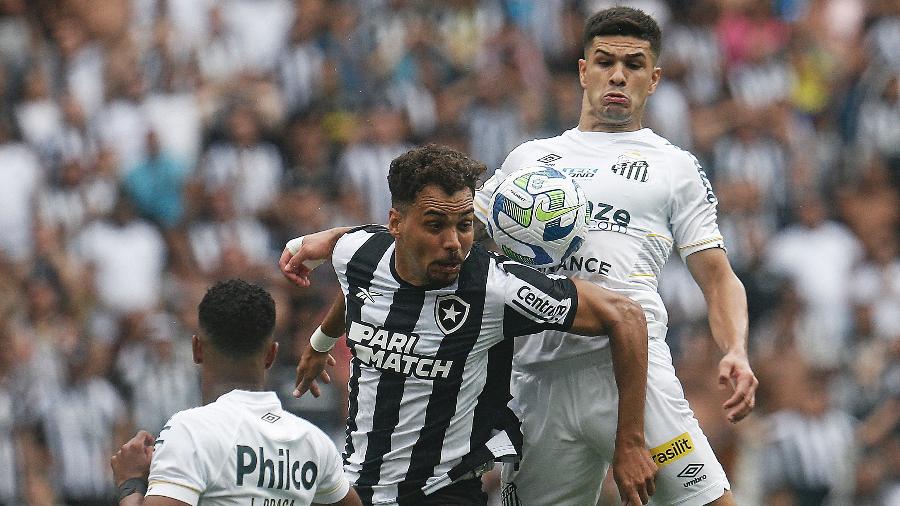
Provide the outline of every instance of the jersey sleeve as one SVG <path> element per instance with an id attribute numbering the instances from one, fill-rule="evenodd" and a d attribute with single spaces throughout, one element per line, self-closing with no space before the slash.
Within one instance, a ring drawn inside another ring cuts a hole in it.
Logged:
<path id="1" fill-rule="evenodd" d="M 150 469 L 147 496 L 151 495 L 169 497 L 193 505 L 198 503 L 201 492 L 206 489 L 208 475 L 199 452 L 202 446 L 196 439 L 186 424 L 183 416 L 176 415 L 164 426 L 156 440 Z"/>
<path id="2" fill-rule="evenodd" d="M 569 331 L 577 311 L 577 289 L 572 281 L 562 276 L 545 274 L 526 266 L 502 257 L 497 257 L 496 267 L 490 273 L 489 284 L 494 291 L 492 295 L 503 300 L 503 337 L 508 338 L 533 334 L 546 330 Z"/>
<path id="3" fill-rule="evenodd" d="M 313 499 L 313 503 L 324 504 L 329 504 L 338 502 L 346 496 L 350 488 L 350 483 L 344 474 L 341 457 L 334 445 L 324 433 L 320 433 L 318 445 L 321 458 L 318 485 Z"/>
<path id="4" fill-rule="evenodd" d="M 374 235 L 381 234 L 389 234 L 388 230 L 385 226 L 372 224 L 357 227 L 348 231 L 337 240 L 332 255 L 332 264 L 339 279 L 346 279 L 347 265 L 362 245 Z"/>
<path id="5" fill-rule="evenodd" d="M 693 253 L 710 248 L 724 248 L 724 241 L 717 224 L 716 208 L 717 200 L 707 176 L 696 158 L 688 154 L 673 175 L 670 217 L 670 224 L 678 251 L 683 259 Z"/>

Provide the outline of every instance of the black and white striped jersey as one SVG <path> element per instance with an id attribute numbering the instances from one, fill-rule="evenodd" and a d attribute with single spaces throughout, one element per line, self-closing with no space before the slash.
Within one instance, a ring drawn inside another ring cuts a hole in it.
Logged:
<path id="1" fill-rule="evenodd" d="M 394 269 L 394 240 L 384 227 L 371 225 L 350 231 L 338 241 L 332 260 L 346 299 L 347 342 L 353 355 L 345 458 L 345 471 L 366 504 L 418 504 L 426 488 L 431 493 L 443 475 L 457 473 L 464 456 L 484 453 L 484 447 L 494 429 L 518 429 L 518 423 L 507 407 L 512 348 L 511 338 L 550 329 L 566 330 L 571 326 L 577 307 L 577 293 L 573 282 L 561 276 L 547 275 L 475 246 L 463 264 L 457 281 L 446 287 L 415 287 L 401 280 Z"/>

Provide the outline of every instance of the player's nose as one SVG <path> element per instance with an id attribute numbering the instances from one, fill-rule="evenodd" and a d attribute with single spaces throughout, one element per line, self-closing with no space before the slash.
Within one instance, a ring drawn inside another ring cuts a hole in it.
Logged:
<path id="1" fill-rule="evenodd" d="M 445 250 L 452 251 L 459 251 L 461 247 L 460 237 L 458 231 L 453 228 L 449 228 L 443 235 L 443 239 L 442 244 Z"/>
<path id="2" fill-rule="evenodd" d="M 626 79 L 624 69 L 624 65 L 621 63 L 616 63 L 613 67 L 610 75 L 609 82 L 614 85 L 618 86 L 622 86 L 626 83 Z"/>

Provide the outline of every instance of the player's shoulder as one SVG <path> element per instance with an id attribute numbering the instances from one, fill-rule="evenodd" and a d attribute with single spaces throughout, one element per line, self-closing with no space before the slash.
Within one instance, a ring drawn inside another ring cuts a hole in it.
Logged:
<path id="1" fill-rule="evenodd" d="M 648 129 L 648 133 L 645 137 L 645 141 L 649 143 L 663 155 L 671 166 L 677 169 L 688 169 L 694 171 L 700 166 L 699 160 L 689 151 L 673 143 L 664 137 Z"/>
<path id="2" fill-rule="evenodd" d="M 320 428 L 311 422 L 297 415 L 283 410 L 280 414 L 284 417 L 285 425 L 290 425 L 292 434 L 299 438 L 304 438 L 319 446 L 333 447 L 333 440 Z"/>
<path id="3" fill-rule="evenodd" d="M 370 224 L 356 227 L 351 229 L 338 239 L 334 251 L 336 257 L 345 257 L 348 259 L 358 250 L 372 239 L 377 237 L 377 241 L 382 243 L 386 242 L 389 243 L 393 241 L 393 238 L 386 227 L 382 225 Z"/>
<path id="4" fill-rule="evenodd" d="M 538 138 L 524 142 L 511 151 L 507 158 L 509 160 L 516 160 L 520 166 L 529 162 L 537 164 L 554 162 L 560 155 L 554 152 L 564 146 L 569 142 L 565 133 L 554 137 Z"/>

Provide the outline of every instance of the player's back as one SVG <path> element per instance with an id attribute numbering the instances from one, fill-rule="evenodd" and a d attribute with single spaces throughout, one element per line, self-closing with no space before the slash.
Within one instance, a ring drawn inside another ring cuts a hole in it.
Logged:
<path id="1" fill-rule="evenodd" d="M 159 436 L 151 465 L 149 495 L 162 495 L 193 504 L 260 506 L 271 504 L 290 506 L 337 502 L 346 495 L 350 485 L 343 476 L 340 458 L 331 440 L 320 430 L 308 422 L 283 410 L 274 392 L 254 392 L 235 390 L 220 397 L 213 403 L 181 412 L 172 417 Z"/>

